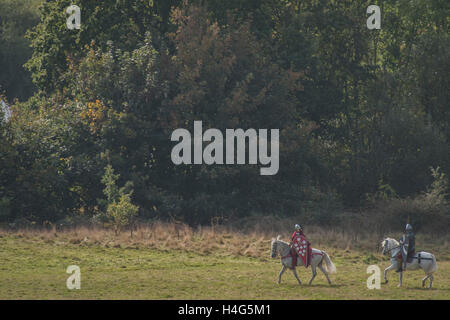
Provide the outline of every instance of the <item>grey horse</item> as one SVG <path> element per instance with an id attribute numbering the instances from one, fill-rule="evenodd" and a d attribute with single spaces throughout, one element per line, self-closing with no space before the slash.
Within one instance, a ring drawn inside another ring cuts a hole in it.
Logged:
<path id="1" fill-rule="evenodd" d="M 282 268 L 279 274 L 278 279 L 278 284 L 282 283 L 281 282 L 281 277 L 287 268 L 291 269 L 299 284 L 301 284 L 301 281 L 298 276 L 296 270 L 296 266 L 304 266 L 302 259 L 297 258 L 297 264 L 293 268 L 292 263 L 292 257 L 290 251 L 291 249 L 289 243 L 281 240 L 279 235 L 277 238 L 273 238 L 271 244 L 271 255 L 273 259 L 279 254 L 281 258 Z M 336 268 L 335 266 L 326 252 L 313 248 L 312 249 L 311 266 L 312 272 L 312 276 L 309 282 L 310 286 L 317 273 L 316 270 L 317 266 L 325 275 L 329 283 L 331 286 L 331 282 L 328 275 L 336 273 Z"/>
<path id="2" fill-rule="evenodd" d="M 433 274 L 437 269 L 437 263 L 434 255 L 427 252 L 422 251 L 420 252 L 416 252 L 411 258 L 411 262 L 406 263 L 406 270 L 412 270 L 423 269 L 426 274 L 426 277 L 422 279 L 422 286 L 424 287 L 427 279 L 429 279 L 429 288 L 432 288 L 433 278 L 434 280 Z M 382 247 L 382 255 L 390 255 L 390 259 L 391 265 L 384 270 L 384 277 L 385 283 L 388 283 L 387 274 L 388 271 L 398 268 L 398 261 L 397 257 L 401 249 L 400 243 L 396 240 L 391 238 L 387 238 L 382 241 L 381 247 Z M 400 282 L 398 286 L 400 287 L 402 284 L 403 272 L 399 272 L 399 278 Z"/>

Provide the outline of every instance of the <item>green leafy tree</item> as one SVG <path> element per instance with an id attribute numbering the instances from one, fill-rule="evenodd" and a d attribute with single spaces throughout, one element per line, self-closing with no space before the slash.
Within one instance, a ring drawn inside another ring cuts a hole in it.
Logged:
<path id="1" fill-rule="evenodd" d="M 116 184 L 120 174 L 114 174 L 114 170 L 111 165 L 108 165 L 105 170 L 105 174 L 103 176 L 101 181 L 105 186 L 104 190 L 103 191 L 105 195 L 107 198 L 107 203 L 112 203 L 118 201 L 118 200 L 120 196 L 119 190 Z"/>
<path id="2" fill-rule="evenodd" d="M 123 228 L 131 226 L 134 221 L 134 218 L 138 215 L 139 207 L 131 203 L 130 194 L 123 194 L 118 202 L 114 202 L 108 205 L 107 214 L 111 217 L 114 228 L 116 235 L 120 232 Z M 132 235 L 132 228 L 131 230 L 131 237 Z"/>
<path id="3" fill-rule="evenodd" d="M 23 66 L 32 55 L 32 51 L 30 47 L 30 41 L 25 38 L 26 31 L 38 24 L 39 20 L 38 6 L 44 1 L 41 0 L 0 0 L 0 95 L 3 91 L 11 102 L 16 98 L 22 101 L 24 101 L 34 93 L 35 87 L 31 80 L 31 74 Z"/>
<path id="4" fill-rule="evenodd" d="M 107 198 L 106 203 L 106 213 L 107 217 L 114 228 L 116 235 L 124 228 L 132 225 L 139 211 L 139 207 L 131 203 L 131 196 L 133 192 L 133 184 L 129 180 L 120 190 L 117 185 L 117 181 L 121 174 L 114 174 L 114 170 L 110 164 L 105 169 L 105 173 L 102 178 L 102 182 L 105 186 L 103 192 Z M 132 235 L 132 228 L 131 230 L 131 237 Z"/>
<path id="5" fill-rule="evenodd" d="M 33 75 L 33 80 L 39 89 L 49 94 L 57 90 L 61 90 L 68 82 L 61 76 L 67 71 L 70 61 L 78 61 L 86 55 L 85 47 L 93 44 L 99 48 L 106 49 L 108 41 L 113 41 L 119 49 L 131 51 L 145 38 L 145 32 L 150 32 L 157 44 L 161 43 L 163 33 L 167 28 L 168 5 L 173 1 L 160 0 L 140 1 L 108 0 L 104 1 L 90 0 L 80 1 L 62 0 L 47 1 L 40 7 L 41 22 L 27 34 L 33 49 L 33 55 L 26 65 Z M 66 26 L 67 15 L 65 9 L 71 5 L 78 5 L 81 10 L 81 29 L 69 30 Z"/>

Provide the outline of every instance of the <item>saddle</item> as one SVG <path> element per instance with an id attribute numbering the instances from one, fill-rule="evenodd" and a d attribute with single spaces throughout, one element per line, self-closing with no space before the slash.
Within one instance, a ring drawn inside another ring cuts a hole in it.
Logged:
<path id="1" fill-rule="evenodd" d="M 417 252 L 412 252 L 407 254 L 407 263 L 411 263 L 412 262 L 414 258 L 416 258 L 418 257 L 415 257 L 416 253 Z M 401 252 L 397 255 L 397 259 L 400 260 L 402 259 L 402 255 Z"/>

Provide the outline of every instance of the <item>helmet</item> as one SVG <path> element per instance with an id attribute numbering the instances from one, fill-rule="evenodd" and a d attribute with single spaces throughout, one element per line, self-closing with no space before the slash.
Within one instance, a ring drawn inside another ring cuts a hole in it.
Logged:
<path id="1" fill-rule="evenodd" d="M 409 224 L 407 224 L 405 228 L 406 231 L 412 231 L 413 229 L 411 225 Z"/>
<path id="2" fill-rule="evenodd" d="M 302 229 L 302 228 L 299 224 L 295 224 L 295 230 L 297 231 L 301 231 Z"/>

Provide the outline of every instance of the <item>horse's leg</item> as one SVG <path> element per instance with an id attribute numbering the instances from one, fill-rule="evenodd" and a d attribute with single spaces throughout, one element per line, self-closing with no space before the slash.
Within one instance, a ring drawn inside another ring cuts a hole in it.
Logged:
<path id="1" fill-rule="evenodd" d="M 331 285 L 331 282 L 329 278 L 328 274 L 324 269 L 322 265 L 323 264 L 319 264 L 318 266 L 321 271 L 323 272 L 326 277 L 328 281 L 329 285 Z"/>
<path id="2" fill-rule="evenodd" d="M 402 285 L 403 271 L 402 271 L 400 272 L 399 273 L 399 282 L 398 287 L 401 287 Z"/>
<path id="3" fill-rule="evenodd" d="M 278 284 L 282 283 L 281 282 L 281 277 L 284 272 L 285 272 L 286 268 L 284 265 L 283 265 L 278 277 Z"/>
<path id="4" fill-rule="evenodd" d="M 293 273 L 298 281 L 299 284 L 301 285 L 302 284 L 300 279 L 299 278 L 295 268 L 292 269 Z"/>
<path id="5" fill-rule="evenodd" d="M 387 272 L 395 268 L 397 266 L 394 264 L 390 265 L 392 266 L 387 267 L 384 271 L 384 276 L 385 284 L 389 283 L 388 282 L 387 276 Z"/>
<path id="6" fill-rule="evenodd" d="M 426 280 L 429 278 L 430 278 L 431 274 L 426 276 L 422 279 L 422 287 L 425 287 Z"/>
<path id="7" fill-rule="evenodd" d="M 311 265 L 312 273 L 313 274 L 312 277 L 309 282 L 309 284 L 310 286 L 315 277 L 317 273 L 316 270 L 316 266 Z"/>
<path id="8" fill-rule="evenodd" d="M 435 277 L 431 274 L 430 273 L 430 278 L 429 289 L 433 288 L 432 287 L 433 282 L 434 278 Z"/>

